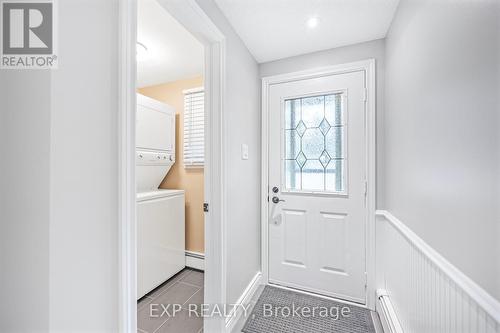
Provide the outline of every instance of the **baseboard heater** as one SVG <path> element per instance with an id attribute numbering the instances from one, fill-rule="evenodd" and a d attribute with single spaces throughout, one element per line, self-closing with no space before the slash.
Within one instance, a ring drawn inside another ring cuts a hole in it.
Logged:
<path id="1" fill-rule="evenodd" d="M 185 251 L 186 266 L 192 268 L 204 271 L 204 258 L 205 258 L 204 254 L 192 251 Z"/>
<path id="2" fill-rule="evenodd" d="M 377 311 L 379 315 L 385 333 L 403 333 L 403 330 L 400 324 L 395 312 L 388 294 L 386 290 L 380 289 L 377 292 Z"/>

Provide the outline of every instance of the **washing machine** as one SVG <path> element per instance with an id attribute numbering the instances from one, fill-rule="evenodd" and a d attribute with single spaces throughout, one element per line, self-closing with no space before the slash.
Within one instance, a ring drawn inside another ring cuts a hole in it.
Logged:
<path id="1" fill-rule="evenodd" d="M 137 194 L 137 286 L 138 299 L 142 297 L 180 271 L 185 267 L 185 198 L 183 190 L 157 189 L 175 162 L 175 112 L 173 108 L 165 104 L 142 95 L 138 94 L 137 99 L 136 130 L 136 172 Z"/>

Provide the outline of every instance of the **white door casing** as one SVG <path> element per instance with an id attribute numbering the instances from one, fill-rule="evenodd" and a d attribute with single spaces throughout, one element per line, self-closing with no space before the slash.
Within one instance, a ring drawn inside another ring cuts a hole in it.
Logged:
<path id="1" fill-rule="evenodd" d="M 263 79 L 263 120 L 264 140 L 267 144 L 267 152 L 263 151 L 263 194 L 267 197 L 263 214 L 263 276 L 271 283 L 335 297 L 371 306 L 371 296 L 367 294 L 367 272 L 371 270 L 372 251 L 367 257 L 367 250 L 372 248 L 370 218 L 370 210 L 374 208 L 374 186 L 367 187 L 368 183 L 374 176 L 374 145 L 373 114 L 367 115 L 368 106 L 374 104 L 368 102 L 367 87 L 372 85 L 373 75 L 369 70 L 374 62 L 368 61 L 363 63 L 349 64 L 343 68 L 337 66 L 329 71 L 324 69 Z M 274 196 L 284 201 L 272 202 Z M 277 193 L 273 193 L 273 186 L 279 189 Z"/>

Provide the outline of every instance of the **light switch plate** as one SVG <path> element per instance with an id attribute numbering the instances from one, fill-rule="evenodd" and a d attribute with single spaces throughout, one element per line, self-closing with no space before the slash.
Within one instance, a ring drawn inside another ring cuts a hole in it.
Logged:
<path id="1" fill-rule="evenodd" d="M 241 147 L 241 156 L 242 160 L 248 160 L 249 156 L 249 149 L 247 144 L 242 144 Z"/>

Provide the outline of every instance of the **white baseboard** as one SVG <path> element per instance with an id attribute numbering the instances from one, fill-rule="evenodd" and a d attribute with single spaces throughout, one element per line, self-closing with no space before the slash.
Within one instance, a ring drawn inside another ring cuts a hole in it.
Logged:
<path id="1" fill-rule="evenodd" d="M 384 333 L 403 333 L 403 331 L 395 312 L 389 297 L 385 290 L 379 289 L 377 291 L 377 295 L 376 310 L 379 315 L 380 320 L 384 331 Z"/>
<path id="2" fill-rule="evenodd" d="M 186 267 L 193 268 L 199 270 L 204 271 L 205 267 L 204 262 L 204 254 L 196 252 L 190 251 L 185 251 L 185 263 Z"/>
<path id="3" fill-rule="evenodd" d="M 236 324 L 240 319 L 244 312 L 243 307 L 247 308 L 250 302 L 258 288 L 261 283 L 262 277 L 262 272 L 257 272 L 244 291 L 236 303 L 239 306 L 235 306 L 226 319 L 226 332 L 229 333 L 233 330 Z"/>

